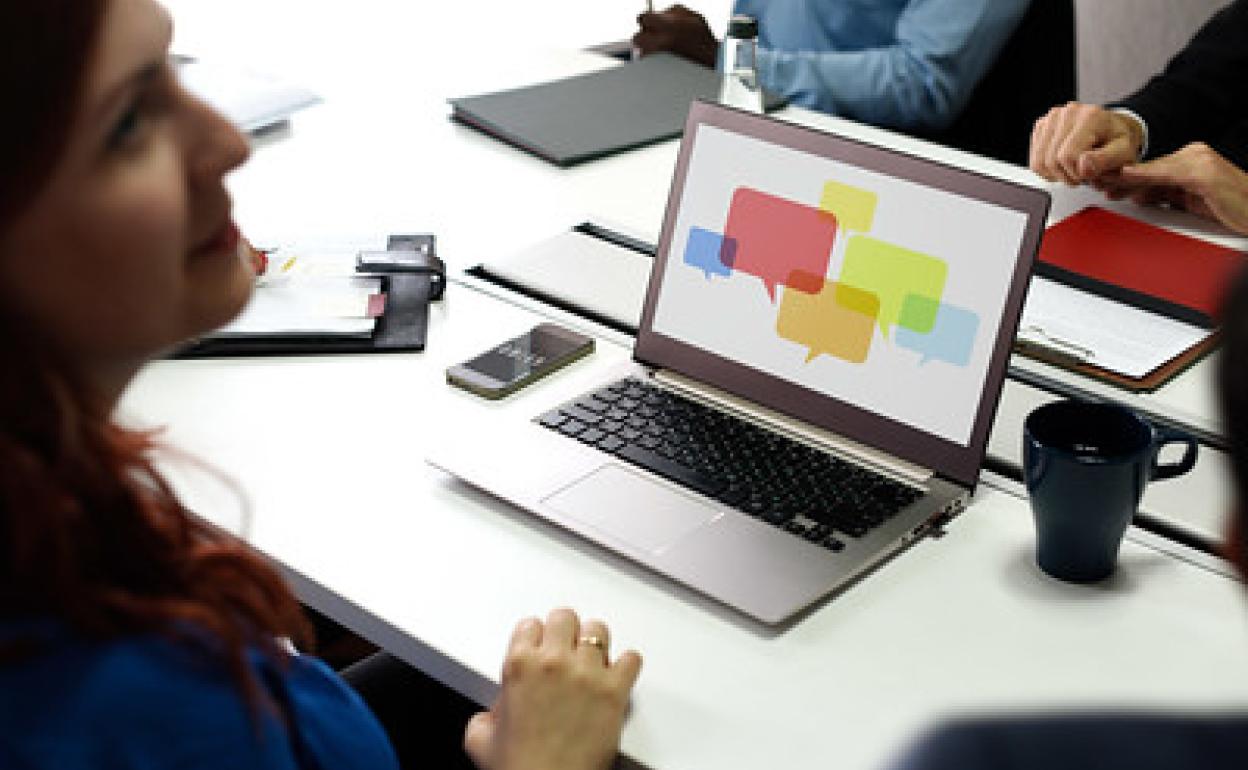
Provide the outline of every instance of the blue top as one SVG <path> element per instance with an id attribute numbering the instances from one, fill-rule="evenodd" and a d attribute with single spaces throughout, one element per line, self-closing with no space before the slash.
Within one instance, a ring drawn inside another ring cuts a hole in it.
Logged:
<path id="1" fill-rule="evenodd" d="M 382 728 L 355 692 L 320 661 L 306 656 L 292 657 L 284 668 L 256 651 L 248 659 L 257 680 L 282 712 L 261 706 L 253 712 L 223 662 L 208 660 L 204 654 L 158 636 L 134 636 L 106 642 L 86 642 L 60 632 L 48 650 L 20 663 L 0 666 L 0 767 L 8 769 L 107 770 L 205 769 L 336 770 L 347 768 L 398 770 L 398 762 Z M 0 624 L 0 638 L 14 629 Z"/>
<path id="2" fill-rule="evenodd" d="M 1203 717 L 1136 714 L 1073 714 L 1054 716 L 959 722 L 940 728 L 919 741 L 895 766 L 895 770 L 1100 770 L 1104 768 L 1128 768 L 1132 770 L 1241 770 L 1248 765 L 1248 714 Z"/>
<path id="3" fill-rule="evenodd" d="M 952 124 L 1024 15 L 1030 0 L 736 0 L 734 12 L 754 16 L 759 24 L 758 72 L 760 81 L 767 89 L 782 94 L 795 104 L 881 126 L 910 130 L 944 130 Z"/>

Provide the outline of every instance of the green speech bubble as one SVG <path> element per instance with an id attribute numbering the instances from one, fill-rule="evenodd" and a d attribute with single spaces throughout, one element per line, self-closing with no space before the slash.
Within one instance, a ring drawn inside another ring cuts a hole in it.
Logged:
<path id="1" fill-rule="evenodd" d="M 878 324 L 886 339 L 890 338 L 891 328 L 902 320 L 903 302 L 908 295 L 927 298 L 938 304 L 942 298 L 948 270 L 947 263 L 940 259 L 868 237 L 859 235 L 850 239 L 846 252 L 843 269 L 839 281 L 843 284 L 875 294 L 879 299 Z M 924 314 L 911 314 L 905 321 L 915 323 Z M 929 322 L 926 328 L 911 329 L 917 332 L 931 331 Z"/>

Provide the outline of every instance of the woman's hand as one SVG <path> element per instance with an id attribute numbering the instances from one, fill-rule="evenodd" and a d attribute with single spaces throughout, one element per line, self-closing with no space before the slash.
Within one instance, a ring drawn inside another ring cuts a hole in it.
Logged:
<path id="1" fill-rule="evenodd" d="M 615 756 L 631 690 L 640 672 L 641 658 L 635 651 L 624 652 L 613 664 L 609 657 L 609 631 L 603 623 L 591 620 L 582 624 L 571 609 L 552 610 L 545 624 L 533 617 L 520 622 L 513 633 L 502 671 L 502 689 L 491 710 L 477 714 L 467 725 L 464 741 L 468 756 L 483 770 L 598 770 L 609 767 Z"/>

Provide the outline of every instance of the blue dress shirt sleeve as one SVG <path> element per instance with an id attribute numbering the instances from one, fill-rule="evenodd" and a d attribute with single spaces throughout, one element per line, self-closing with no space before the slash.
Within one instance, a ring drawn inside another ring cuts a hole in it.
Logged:
<path id="1" fill-rule="evenodd" d="M 759 76 L 762 84 L 796 104 L 882 126 L 907 130 L 936 131 L 950 127 L 1026 12 L 1030 0 L 908 0 L 889 13 L 889 0 L 845 0 L 841 2 L 769 3 L 765 0 L 742 0 L 737 11 L 749 13 L 755 4 L 760 17 Z M 826 30 L 831 23 L 825 50 L 813 47 L 809 27 L 823 25 Z M 879 27 L 892 22 L 882 37 Z M 809 18 L 818 14 L 828 14 L 823 20 Z"/>

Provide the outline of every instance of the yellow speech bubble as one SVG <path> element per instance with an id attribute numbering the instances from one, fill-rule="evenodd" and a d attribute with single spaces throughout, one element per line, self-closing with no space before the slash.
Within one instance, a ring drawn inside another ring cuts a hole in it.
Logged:
<path id="1" fill-rule="evenodd" d="M 832 181 L 828 181 L 824 186 L 819 209 L 833 214 L 841 228 L 858 232 L 866 232 L 871 230 L 878 199 L 877 193 Z"/>
<path id="2" fill-rule="evenodd" d="M 833 282 L 825 282 L 823 291 L 811 294 L 786 288 L 783 293 L 776 329 L 777 336 L 808 348 L 807 363 L 822 355 L 830 355 L 851 363 L 860 364 L 866 361 L 870 350 L 880 301 L 871 293 Z"/>
<path id="3" fill-rule="evenodd" d="M 901 319 L 904 299 L 910 295 L 926 298 L 938 305 L 942 298 L 948 271 L 947 263 L 939 258 L 913 251 L 865 236 L 855 236 L 849 241 L 839 282 L 874 294 L 879 302 L 878 323 L 885 337 L 889 338 L 891 330 Z M 921 319 L 926 328 L 913 328 L 910 330 L 922 333 L 930 331 L 935 315 Z M 912 320 L 908 315 L 906 322 L 907 328 L 920 318 L 915 314 Z"/>

